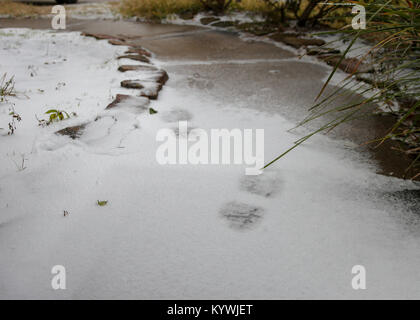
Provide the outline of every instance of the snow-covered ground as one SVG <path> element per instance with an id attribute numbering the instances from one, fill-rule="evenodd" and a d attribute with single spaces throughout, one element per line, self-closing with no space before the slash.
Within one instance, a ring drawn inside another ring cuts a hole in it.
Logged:
<path id="1" fill-rule="evenodd" d="M 156 161 L 156 134 L 160 128 L 177 128 L 177 120 L 188 120 L 191 127 L 209 130 L 215 128 L 265 129 L 265 160 L 272 159 L 291 145 L 298 137 L 286 131 L 295 125 L 279 116 L 232 105 L 210 98 L 205 80 L 172 73 L 158 100 L 149 105 L 159 112 L 153 115 L 131 108 L 103 111 L 117 93 L 133 92 L 119 87 L 120 80 L 137 77 L 135 73 L 117 73 L 117 66 L 128 62 L 114 59 L 125 50 L 75 33 L 59 33 L 21 29 L 2 29 L 0 33 L 0 72 L 15 76 L 17 96 L 0 105 L 0 127 L 7 128 L 11 106 L 22 118 L 13 135 L 0 137 L 0 298 L 137 298 L 148 299 L 171 298 L 268 298 L 420 298 L 420 244 L 418 216 L 407 208 L 403 202 L 387 196 L 390 192 L 417 188 L 413 183 L 374 174 L 374 167 L 341 146 L 340 142 L 319 136 L 297 149 L 259 176 L 245 176 L 243 166 L 191 165 L 161 166 Z M 45 111 L 53 108 L 73 112 L 78 115 L 46 127 L 38 126 L 38 119 L 46 119 Z M 363 265 L 367 272 L 367 290 L 353 290 L 351 285 L 353 265 Z M 64 265 L 67 275 L 67 289 L 54 291 L 51 287 L 53 265 Z M 54 134 L 58 130 L 73 125 L 89 123 L 84 134 L 77 140 Z M 244 229 L 230 219 L 238 212 L 248 212 L 256 215 Z M 97 206 L 97 200 L 108 200 L 107 206 Z"/>
<path id="2" fill-rule="evenodd" d="M 99 3 L 88 3 L 80 4 L 69 6 L 67 6 L 66 12 L 70 18 L 85 20 L 84 19 L 96 20 L 99 19 L 107 20 L 106 19 L 114 20 L 115 19 L 120 19 L 121 17 L 117 12 L 117 11 L 112 9 L 112 4 L 105 2 Z"/>

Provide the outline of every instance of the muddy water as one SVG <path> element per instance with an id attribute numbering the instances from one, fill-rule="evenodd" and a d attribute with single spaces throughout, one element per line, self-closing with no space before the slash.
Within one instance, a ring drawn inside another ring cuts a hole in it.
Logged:
<path id="1" fill-rule="evenodd" d="M 221 32 L 192 26 L 162 25 L 117 21 L 74 20 L 70 19 L 66 22 L 68 30 L 110 34 L 129 37 L 131 42 L 142 45 L 155 53 L 157 58 L 163 62 L 163 67 L 170 73 L 190 77 L 205 89 L 214 97 L 215 101 L 242 106 L 270 113 L 277 113 L 294 122 L 302 120 L 307 114 L 307 110 L 312 104 L 330 70 L 327 66 L 299 60 L 293 52 L 267 43 L 243 41 L 234 32 Z M 370 116 L 339 127 L 332 135 L 340 139 L 350 140 L 358 145 L 384 135 L 392 125 L 393 119 L 389 117 L 377 116 Z M 373 159 L 377 164 L 379 173 L 401 177 L 412 159 L 394 150 L 398 147 L 397 143 L 389 141 L 379 146 L 373 145 L 356 147 L 366 156 Z M 50 28 L 50 19 L 0 19 L 0 28 L 21 27 L 45 29 Z M 311 130 L 315 128 L 327 119 L 323 119 L 310 125 Z M 326 91 L 335 90 L 332 85 Z M 346 99 L 357 99 L 360 97 L 354 96 Z M 416 172 L 408 172 L 412 177 Z"/>

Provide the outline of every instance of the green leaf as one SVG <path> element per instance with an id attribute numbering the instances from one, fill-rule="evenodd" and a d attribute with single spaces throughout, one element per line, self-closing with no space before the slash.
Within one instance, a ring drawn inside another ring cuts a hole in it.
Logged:
<path id="1" fill-rule="evenodd" d="M 47 111 L 46 110 L 45 114 L 58 113 L 58 110 L 54 109 L 51 109 Z"/>
<path id="2" fill-rule="evenodd" d="M 150 115 L 155 114 L 159 112 L 152 108 L 149 108 L 149 113 L 152 114 Z"/>
<path id="3" fill-rule="evenodd" d="M 104 200 L 104 201 L 97 200 L 97 201 L 98 206 L 102 206 L 100 207 L 105 206 L 106 206 L 108 202 L 109 201 Z"/>

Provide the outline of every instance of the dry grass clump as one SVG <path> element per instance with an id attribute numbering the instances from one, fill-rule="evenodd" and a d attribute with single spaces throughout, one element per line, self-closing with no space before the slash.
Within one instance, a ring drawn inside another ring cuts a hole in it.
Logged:
<path id="1" fill-rule="evenodd" d="M 13 2 L 9 0 L 0 0 L 0 15 L 9 15 L 15 17 L 37 16 L 50 14 L 52 6 L 37 6 L 25 3 Z"/>
<path id="2" fill-rule="evenodd" d="M 233 2 L 232 7 L 237 10 L 241 11 L 245 11 L 249 12 L 266 14 L 271 11 L 271 10 L 270 6 L 266 5 L 268 4 L 262 0 L 242 0 L 239 2 Z"/>
<path id="3" fill-rule="evenodd" d="M 136 16 L 152 20 L 158 20 L 165 19 L 168 15 L 173 14 L 179 14 L 191 12 L 192 13 L 198 13 L 202 7 L 199 0 L 123 0 L 120 8 L 120 12 L 123 16 L 130 17 Z"/>

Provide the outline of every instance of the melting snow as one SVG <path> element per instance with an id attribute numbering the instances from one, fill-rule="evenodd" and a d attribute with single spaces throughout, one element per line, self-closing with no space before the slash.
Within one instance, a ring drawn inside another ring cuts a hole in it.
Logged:
<path id="1" fill-rule="evenodd" d="M 0 32 L 0 71 L 15 76 L 17 96 L 9 99 L 22 118 L 14 135 L 0 137 L 0 298 L 255 298 L 420 298 L 420 246 L 418 217 L 403 204 L 385 194 L 415 188 L 413 183 L 374 174 L 374 166 L 365 163 L 354 153 L 340 147 L 339 142 L 320 136 L 296 150 L 258 177 L 244 177 L 242 166 L 160 166 L 155 159 L 157 130 L 167 127 L 176 128 L 178 118 L 188 118 L 191 126 L 209 130 L 213 128 L 265 129 L 266 160 L 271 159 L 290 146 L 297 137 L 286 131 L 295 125 L 279 116 L 231 105 L 221 105 L 205 93 L 212 87 L 191 85 L 188 78 L 172 73 L 158 100 L 149 105 L 159 112 L 153 115 L 128 108 L 103 111 L 117 93 L 127 94 L 136 92 L 120 88 L 120 81 L 127 78 L 127 74 L 118 73 L 118 57 L 125 49 L 73 33 L 58 33 L 20 29 L 7 29 Z M 36 118 L 45 118 L 44 112 L 52 108 L 75 112 L 78 116 L 41 128 Z M 51 267 L 62 264 L 67 270 L 67 291 L 54 291 L 51 287 Z M 367 290 L 354 291 L 351 287 L 353 265 L 364 265 L 367 271 Z M 80 139 L 55 135 L 56 130 L 88 123 Z M 1 103 L 0 108 L 0 128 L 9 118 L 10 104 Z M 97 206 L 97 200 L 108 200 L 107 206 Z M 20 167 L 21 159 L 25 159 L 24 168 Z"/>

